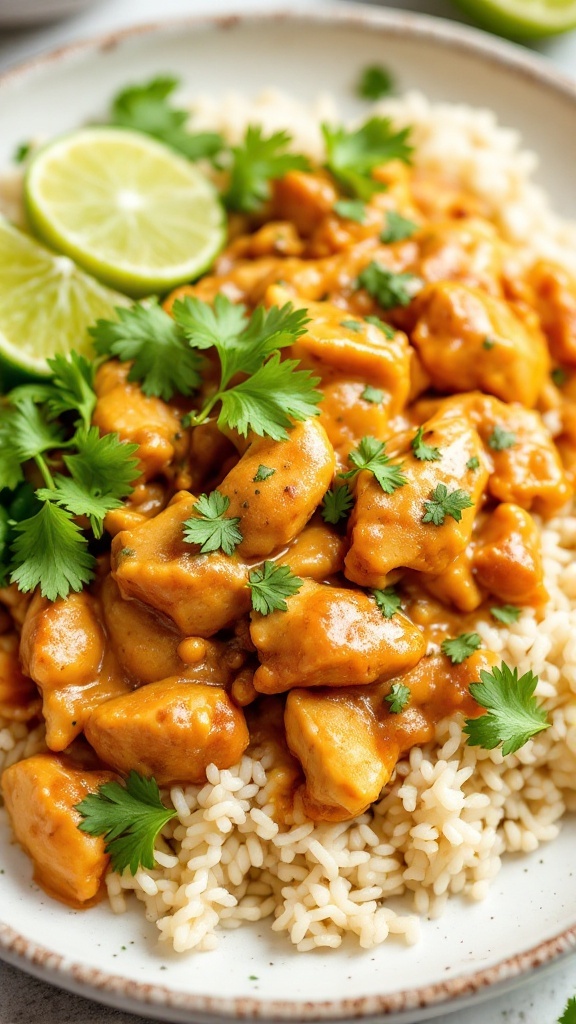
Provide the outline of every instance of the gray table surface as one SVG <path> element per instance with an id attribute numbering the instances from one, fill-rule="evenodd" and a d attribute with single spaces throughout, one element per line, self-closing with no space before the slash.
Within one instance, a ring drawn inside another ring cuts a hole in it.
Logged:
<path id="1" fill-rule="evenodd" d="M 157 20 L 159 9 L 165 17 L 191 13 L 209 14 L 233 11 L 260 10 L 291 5 L 280 0 L 160 0 L 105 0 L 101 0 L 91 8 L 77 16 L 46 26 L 17 31 L 0 28 L 0 71 L 14 63 L 68 41 L 140 21 Z M 93 1002 L 54 988 L 0 962 L 0 1024 L 152 1024 L 151 1020 L 107 1008 Z M 576 995 L 576 959 L 571 958 L 555 970 L 506 995 L 477 1007 L 436 1018 L 437 1024 L 555 1024 L 569 996 Z M 533 46 L 557 65 L 576 79 L 576 32 Z M 464 16 L 459 17 L 449 0 L 396 0 L 391 6 L 466 21 Z M 307 0 L 307 7 L 337 5 L 338 0 Z M 0 0 L 0 14 L 4 3 L 8 0 Z"/>

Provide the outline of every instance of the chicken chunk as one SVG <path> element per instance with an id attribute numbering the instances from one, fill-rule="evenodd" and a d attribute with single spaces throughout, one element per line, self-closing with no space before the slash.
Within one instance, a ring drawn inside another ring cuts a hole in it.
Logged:
<path id="1" fill-rule="evenodd" d="M 468 613 L 473 611 L 480 606 L 486 594 L 481 588 L 473 570 L 473 540 L 447 567 L 442 573 L 435 577 L 423 576 L 420 581 L 431 594 L 443 603 L 449 605 L 453 605 L 461 612 Z"/>
<path id="2" fill-rule="evenodd" d="M 133 769 L 147 776 L 153 776 L 160 786 L 174 782 L 200 783 L 205 781 L 205 768 L 213 762 L 219 768 L 228 768 L 239 761 L 249 742 L 248 731 L 243 713 L 230 699 L 222 688 L 190 682 L 179 678 L 169 678 L 146 686 L 124 696 L 108 702 L 90 717 L 85 730 L 87 739 L 104 762 L 124 774 Z"/>
<path id="3" fill-rule="evenodd" d="M 218 489 L 231 502 L 226 515 L 241 518 L 239 528 L 243 538 L 237 549 L 239 555 L 245 558 L 264 557 L 294 540 L 314 513 L 331 483 L 335 468 L 334 452 L 324 429 L 318 421 L 312 419 L 294 424 L 287 439 L 279 442 L 267 438 L 255 437 L 240 460 L 224 479 Z M 259 480 L 260 469 L 273 472 Z"/>
<path id="4" fill-rule="evenodd" d="M 15 631 L 11 631 L 0 636 L 0 718 L 5 718 L 13 721 L 26 722 L 38 715 L 42 704 L 37 688 L 32 680 L 23 674 L 19 659 L 19 638 Z"/>
<path id="5" fill-rule="evenodd" d="M 302 532 L 291 544 L 286 552 L 275 559 L 278 563 L 288 565 L 294 574 L 320 582 L 343 570 L 347 542 L 345 537 L 323 522 L 319 514 L 308 524 Z"/>
<path id="6" fill-rule="evenodd" d="M 294 223 L 300 235 L 306 237 L 312 234 L 333 207 L 339 195 L 332 180 L 327 174 L 321 172 L 311 173 L 293 169 L 273 183 L 272 208 L 273 216 Z"/>
<path id="7" fill-rule="evenodd" d="M 503 601 L 518 605 L 537 605 L 546 601 L 548 596 L 543 581 L 543 570 L 539 530 L 529 513 L 516 505 L 504 502 L 498 506 L 482 527 L 473 557 L 474 572 L 480 584 Z"/>
<path id="8" fill-rule="evenodd" d="M 414 665 L 424 655 L 425 645 L 421 632 L 403 615 L 399 613 L 388 619 L 384 618 L 374 600 L 358 591 L 324 585 L 307 580 L 296 595 L 289 598 L 287 612 L 278 611 L 265 616 L 253 612 L 250 633 L 257 650 L 261 663 L 254 676 L 254 685 L 257 691 L 264 693 L 277 693 L 296 687 L 363 685 L 403 672 Z"/>
<path id="9" fill-rule="evenodd" d="M 443 281 L 429 286 L 420 293 L 415 304 L 418 318 L 411 339 L 434 386 L 438 391 L 457 392 L 478 389 L 506 401 L 518 401 L 529 407 L 533 407 L 548 376 L 549 358 L 545 339 L 534 316 L 534 322 L 527 322 L 517 315 L 505 300 L 491 296 L 481 290 L 460 283 Z"/>
<path id="10" fill-rule="evenodd" d="M 249 569 L 236 555 L 227 556 L 220 552 L 198 554 L 198 547 L 183 541 L 183 523 L 190 517 L 196 499 L 186 491 L 176 496 L 167 508 L 155 518 L 116 536 L 112 544 L 113 574 L 123 597 L 137 599 L 168 616 L 185 635 L 210 637 L 248 611 L 250 604 L 250 592 L 247 586 Z"/>
<path id="11" fill-rule="evenodd" d="M 537 309 L 539 313 L 543 329 L 547 337 L 552 355 L 555 359 L 572 366 L 576 365 L 576 278 L 561 266 L 540 260 L 535 266 L 527 279 L 534 290 Z"/>
<path id="12" fill-rule="evenodd" d="M 51 895 L 74 907 L 86 906 L 97 898 L 109 861 L 103 838 L 89 835 L 78 828 L 82 818 L 75 806 L 104 783 L 116 778 L 109 771 L 91 771 L 77 768 L 65 758 L 49 754 L 39 754 L 18 762 L 5 770 L 2 776 L 2 788 L 6 806 L 16 838 L 33 861 L 35 881 Z"/>
<path id="13" fill-rule="evenodd" d="M 351 546 L 345 562 L 345 575 L 362 586 L 385 587 L 387 575 L 394 569 L 402 567 L 437 576 L 462 552 L 470 540 L 474 518 L 486 484 L 488 473 L 480 437 L 468 420 L 440 413 L 423 424 L 424 440 L 427 445 L 438 448 L 441 458 L 435 461 L 418 460 L 410 447 L 405 454 L 390 461 L 400 466 L 407 482 L 390 494 L 385 493 L 371 473 L 363 472 L 358 478 L 355 507 L 350 518 Z M 462 511 L 460 520 L 446 513 L 440 525 L 423 521 L 427 510 L 426 502 L 431 501 L 438 485 L 443 485 L 449 494 L 463 489 L 473 504 Z"/>
<path id="14" fill-rule="evenodd" d="M 383 437 L 389 433 L 389 395 L 382 390 L 380 397 L 376 393 L 379 389 L 374 389 L 369 393 L 370 397 L 366 398 L 367 389 L 365 383 L 346 380 L 323 383 L 320 387 L 323 396 L 320 408 L 320 421 L 337 455 L 340 468 L 347 466 L 348 455 L 364 436 Z"/>
<path id="15" fill-rule="evenodd" d="M 90 714 L 99 704 L 128 691 L 128 685 L 118 669 L 112 652 L 106 649 L 105 636 L 99 620 L 96 601 L 87 590 L 52 602 L 36 594 L 30 606 L 22 629 L 20 653 L 24 670 L 38 685 L 42 694 L 47 743 L 51 750 L 62 751 L 81 733 Z"/>
<path id="16" fill-rule="evenodd" d="M 418 257 L 411 269 L 428 283 L 444 281 L 461 281 L 494 295 L 501 294 L 501 283 L 503 246 L 493 225 L 486 220 L 475 217 L 467 217 L 460 219 L 444 219 L 436 221 L 418 233 Z"/>

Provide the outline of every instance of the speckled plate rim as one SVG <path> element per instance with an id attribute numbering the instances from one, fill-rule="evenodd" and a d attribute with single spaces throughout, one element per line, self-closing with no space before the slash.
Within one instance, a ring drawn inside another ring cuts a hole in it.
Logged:
<path id="1" fill-rule="evenodd" d="M 320 1001 L 282 1000 L 216 996 L 177 992 L 163 985 L 142 983 L 70 960 L 31 940 L 0 920 L 0 959 L 55 985 L 107 1004 L 165 1020 L 212 1023 L 219 1018 L 274 1021 L 313 1021 L 388 1018 L 391 1023 L 412 1020 L 418 1009 L 426 1010 L 426 1019 L 496 995 L 521 983 L 528 972 L 544 973 L 576 950 L 576 922 L 558 934 L 488 968 L 426 986 L 380 995 Z M 200 31 L 228 30 L 242 25 L 294 23 L 340 25 L 379 31 L 392 36 L 409 37 L 482 58 L 573 102 L 576 117 L 576 82 L 549 66 L 543 59 L 481 31 L 434 17 L 395 10 L 377 10 L 364 5 L 343 3 L 337 7 L 310 11 L 298 5 L 291 11 L 280 8 L 270 12 L 177 18 L 142 24 L 68 44 L 14 66 L 0 75 L 0 99 L 3 89 L 61 62 L 107 51 L 140 36 L 196 28 Z"/>

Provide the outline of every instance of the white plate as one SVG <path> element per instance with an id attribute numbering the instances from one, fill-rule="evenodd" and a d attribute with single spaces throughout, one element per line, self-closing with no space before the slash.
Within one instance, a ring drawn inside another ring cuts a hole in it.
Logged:
<path id="1" fill-rule="evenodd" d="M 19 850 L 10 844 L 6 821 L 0 816 L 0 955 L 49 981 L 115 1005 L 167 1019 L 212 1021 L 227 1016 L 304 1020 L 381 1016 L 389 1023 L 410 1024 L 491 994 L 571 949 L 576 943 L 576 872 L 572 872 L 576 822 L 566 824 L 559 840 L 528 857 L 508 859 L 486 902 L 472 905 L 454 899 L 439 922 L 425 922 L 422 942 L 410 950 L 391 944 L 365 953 L 352 944 L 337 951 L 296 954 L 264 924 L 224 935 L 217 952 L 177 957 L 157 948 L 154 926 L 148 926 L 137 908 L 118 919 L 104 906 L 78 913 L 48 899 L 31 884 L 31 866 Z M 65 131 L 98 114 L 117 87 L 166 70 L 181 76 L 189 90 L 218 93 L 237 88 L 250 94 L 271 83 L 305 98 L 327 89 L 338 95 L 345 115 L 360 109 L 351 91 L 360 69 L 370 62 L 383 62 L 393 69 L 402 88 L 420 88 L 433 98 L 495 108 L 502 122 L 518 127 L 543 158 L 540 176 L 561 212 L 576 217 L 573 169 L 576 164 L 576 89 L 533 57 L 471 30 L 412 15 L 344 6 L 314 15 L 185 22 L 117 34 L 108 39 L 75 46 L 11 72 L 0 79 L 0 166 L 8 161 L 16 145 L 27 138 Z"/>

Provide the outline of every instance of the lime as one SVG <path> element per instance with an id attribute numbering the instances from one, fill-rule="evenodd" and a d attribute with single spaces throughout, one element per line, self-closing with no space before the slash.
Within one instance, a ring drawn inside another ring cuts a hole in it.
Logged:
<path id="1" fill-rule="evenodd" d="M 127 304 L 127 299 L 107 288 L 77 268 L 69 258 L 52 253 L 0 217 L 0 382 L 5 388 L 27 377 L 42 376 L 50 373 L 45 359 L 57 353 L 75 349 L 89 356 L 93 354 L 92 344 L 87 333 L 87 327 L 99 317 L 111 317 L 115 305 Z"/>
<path id="2" fill-rule="evenodd" d="M 560 33 L 576 27 L 576 0 L 453 0 L 456 4 L 482 26 L 494 32 L 515 38 L 533 38 Z"/>
<path id="3" fill-rule="evenodd" d="M 33 229 L 44 241 L 68 256 L 105 283 L 135 297 L 164 291 L 195 278 L 208 268 L 225 241 L 225 215 L 215 189 L 197 167 L 161 143 L 140 133 L 114 128 L 89 128 L 60 138 L 47 145 L 31 160 L 25 179 L 25 202 Z"/>

